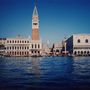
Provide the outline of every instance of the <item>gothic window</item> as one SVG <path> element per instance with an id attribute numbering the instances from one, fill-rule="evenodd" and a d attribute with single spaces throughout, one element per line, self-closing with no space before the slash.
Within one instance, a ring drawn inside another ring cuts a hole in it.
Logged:
<path id="1" fill-rule="evenodd" d="M 87 40 L 86 38 L 85 43 L 88 43 L 88 39 Z"/>
<path id="2" fill-rule="evenodd" d="M 16 48 L 19 49 L 19 47 Z"/>
<path id="3" fill-rule="evenodd" d="M 37 45 L 35 43 L 35 48 L 37 48 Z"/>
<path id="4" fill-rule="evenodd" d="M 84 54 L 86 54 L 86 51 L 84 51 Z"/>
<path id="5" fill-rule="evenodd" d="M 87 51 L 87 54 L 89 54 L 89 51 Z"/>
<path id="6" fill-rule="evenodd" d="M 29 43 L 29 41 L 26 42 Z"/>
<path id="7" fill-rule="evenodd" d="M 11 51 L 11 46 L 10 49 Z"/>
<path id="8" fill-rule="evenodd" d="M 25 42 L 26 44 L 26 41 Z"/>
<path id="9" fill-rule="evenodd" d="M 10 42 L 11 44 L 11 41 Z"/>
<path id="10" fill-rule="evenodd" d="M 33 54 L 33 51 L 32 52 Z"/>
<path id="11" fill-rule="evenodd" d="M 21 51 L 20 54 L 21 56 Z"/>
<path id="12" fill-rule="evenodd" d="M 78 51 L 78 54 L 80 54 L 80 51 Z"/>
<path id="13" fill-rule="evenodd" d="M 26 50 L 26 47 L 25 48 Z"/>
<path id="14" fill-rule="evenodd" d="M 15 54 L 16 56 L 16 51 Z"/>
<path id="15" fill-rule="evenodd" d="M 14 52 L 12 52 L 12 55 L 14 55 Z"/>
<path id="16" fill-rule="evenodd" d="M 19 39 L 18 42 L 16 43 L 19 43 Z"/>
<path id="17" fill-rule="evenodd" d="M 14 47 L 11 48 L 14 49 Z"/>
<path id="18" fill-rule="evenodd" d="M 22 52 L 22 55 L 24 55 L 24 52 Z"/>
<path id="19" fill-rule="evenodd" d="M 16 46 L 15 49 L 16 51 Z"/>
<path id="20" fill-rule="evenodd" d="M 24 41 L 21 42 L 24 43 Z"/>
<path id="21" fill-rule="evenodd" d="M 24 47 L 21 48 L 24 49 Z"/>
<path id="22" fill-rule="evenodd" d="M 14 43 L 14 40 L 11 42 Z"/>
<path id="23" fill-rule="evenodd" d="M 20 49 L 21 51 L 21 46 Z"/>
<path id="24" fill-rule="evenodd" d="M 81 42 L 79 38 L 77 42 L 80 43 Z"/>
<path id="25" fill-rule="evenodd" d="M 20 52 L 17 52 L 17 56 L 19 53 Z"/>
<path id="26" fill-rule="evenodd" d="M 75 50 L 74 54 L 76 55 L 77 53 Z"/>
<path id="27" fill-rule="evenodd" d="M 9 41 L 6 42 L 9 43 Z"/>
<path id="28" fill-rule="evenodd" d="M 33 45 L 32 43 L 32 47 L 33 49 Z"/>
<path id="29" fill-rule="evenodd" d="M 9 49 L 9 47 L 6 48 Z"/>
<path id="30" fill-rule="evenodd" d="M 38 48 L 40 48 L 40 45 L 38 43 Z"/>
<path id="31" fill-rule="evenodd" d="M 26 48 L 29 49 L 29 47 Z"/>
<path id="32" fill-rule="evenodd" d="M 21 41 L 20 42 L 21 44 Z"/>
<path id="33" fill-rule="evenodd" d="M 83 51 L 81 51 L 81 54 L 83 54 Z"/>
<path id="34" fill-rule="evenodd" d="M 38 55 L 40 52 L 41 51 L 38 51 Z"/>
<path id="35" fill-rule="evenodd" d="M 27 52 L 27 56 L 29 53 L 30 52 Z"/>

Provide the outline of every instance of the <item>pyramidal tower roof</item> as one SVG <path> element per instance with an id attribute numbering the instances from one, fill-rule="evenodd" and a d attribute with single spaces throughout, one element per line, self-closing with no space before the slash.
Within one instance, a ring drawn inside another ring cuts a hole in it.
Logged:
<path id="1" fill-rule="evenodd" d="M 33 16 L 38 16 L 38 13 L 36 5 L 36 0 L 35 1 L 35 8 L 34 6 Z"/>

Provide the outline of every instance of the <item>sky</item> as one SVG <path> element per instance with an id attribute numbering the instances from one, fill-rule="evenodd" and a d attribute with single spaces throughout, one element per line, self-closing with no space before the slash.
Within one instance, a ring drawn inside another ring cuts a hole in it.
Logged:
<path id="1" fill-rule="evenodd" d="M 39 17 L 39 30 L 41 39 L 45 42 L 49 41 L 50 43 L 54 43 L 61 42 L 64 38 L 64 37 L 68 38 L 69 37 L 73 34 L 90 34 L 90 0 L 37 0 L 37 6 Z M 35 3 L 35 0 L 0 0 L 0 37 L 4 37 L 8 38 L 15 37 L 18 35 L 25 37 L 31 36 L 32 30 L 32 16 Z"/>

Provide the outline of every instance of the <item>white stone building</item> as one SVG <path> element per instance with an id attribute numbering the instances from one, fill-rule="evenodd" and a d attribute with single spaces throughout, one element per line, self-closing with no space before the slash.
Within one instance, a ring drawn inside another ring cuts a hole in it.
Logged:
<path id="1" fill-rule="evenodd" d="M 6 51 L 5 49 L 5 54 L 9 56 L 28 56 L 29 54 L 29 48 L 30 40 L 26 38 L 17 37 L 15 38 L 7 38 L 5 43 Z"/>
<path id="2" fill-rule="evenodd" d="M 53 54 L 56 55 L 61 55 L 62 51 L 62 46 L 63 48 L 62 43 L 56 43 L 55 45 L 54 43 Z"/>
<path id="3" fill-rule="evenodd" d="M 0 38 L 0 55 L 4 55 L 5 53 L 5 48 L 6 50 L 5 45 L 6 38 Z"/>
<path id="4" fill-rule="evenodd" d="M 15 38 L 7 38 L 5 44 L 6 50 L 5 51 L 6 55 L 11 56 L 28 56 L 37 55 L 37 56 L 42 54 L 41 50 L 42 52 L 42 44 L 40 40 L 40 42 L 38 41 L 32 41 L 32 40 L 28 38 L 17 37 Z"/>
<path id="5" fill-rule="evenodd" d="M 86 55 L 84 56 L 89 55 L 90 55 L 90 34 L 73 34 L 71 37 L 66 40 L 66 45 L 67 43 L 66 47 L 67 45 L 67 51 L 68 49 L 69 53 L 77 56 L 78 55 Z"/>

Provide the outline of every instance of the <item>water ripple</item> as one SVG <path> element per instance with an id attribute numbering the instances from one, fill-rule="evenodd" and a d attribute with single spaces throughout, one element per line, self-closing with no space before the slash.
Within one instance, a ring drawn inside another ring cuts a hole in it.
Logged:
<path id="1" fill-rule="evenodd" d="M 90 90 L 90 57 L 54 57 L 38 58 L 20 57 L 10 57 L 6 58 L 0 58 L 0 90 L 34 90 L 41 90 L 39 89 L 47 90 L 45 89 L 52 90 L 70 90 L 77 89 Z"/>

